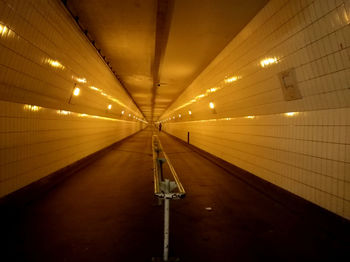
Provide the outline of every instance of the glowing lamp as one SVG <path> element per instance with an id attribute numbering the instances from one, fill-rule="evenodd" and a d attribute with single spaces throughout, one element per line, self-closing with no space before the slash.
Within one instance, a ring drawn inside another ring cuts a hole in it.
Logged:
<path id="1" fill-rule="evenodd" d="M 75 89 L 74 87 L 73 94 L 74 96 L 78 96 L 80 94 L 80 90 L 77 86 Z"/>

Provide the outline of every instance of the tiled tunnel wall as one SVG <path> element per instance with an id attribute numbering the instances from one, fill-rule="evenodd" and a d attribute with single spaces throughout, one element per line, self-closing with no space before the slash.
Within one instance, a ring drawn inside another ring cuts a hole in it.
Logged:
<path id="1" fill-rule="evenodd" d="M 350 219 L 350 22 L 350 0 L 271 0 L 257 15 L 227 46 L 168 109 L 161 119 L 165 131 L 186 141 L 188 131 L 190 134 L 190 143 L 202 149 L 341 216 Z M 301 99 L 285 100 L 281 86 L 283 82 L 279 80 L 279 73 L 291 68 L 295 68 L 295 78 L 288 83 L 299 88 Z M 214 103 L 215 109 L 209 108 L 209 102 Z"/>
<path id="2" fill-rule="evenodd" d="M 145 124 L 139 111 L 110 70 L 104 63 L 94 48 L 80 31 L 70 16 L 59 1 L 40 0 L 24 1 L 0 0 L 0 198 L 47 175 L 130 135 L 143 128 Z M 77 97 L 71 94 L 76 86 L 81 90 Z"/>

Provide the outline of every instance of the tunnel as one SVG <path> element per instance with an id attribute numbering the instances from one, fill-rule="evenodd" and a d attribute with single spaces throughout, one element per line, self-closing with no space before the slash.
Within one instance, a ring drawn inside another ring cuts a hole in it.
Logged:
<path id="1" fill-rule="evenodd" d="M 350 261 L 350 0 L 0 0 L 0 261 L 68 262 L 73 261 L 181 261 L 185 262 L 282 261 Z"/>

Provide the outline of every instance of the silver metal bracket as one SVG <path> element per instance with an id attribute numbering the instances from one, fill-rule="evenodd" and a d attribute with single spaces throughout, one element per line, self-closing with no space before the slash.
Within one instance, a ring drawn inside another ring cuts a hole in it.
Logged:
<path id="1" fill-rule="evenodd" d="M 164 204 L 164 241 L 163 258 L 153 258 L 152 262 L 153 261 L 180 261 L 176 258 L 169 258 L 169 229 L 170 207 L 170 199 L 180 199 L 185 197 L 186 193 L 175 171 L 175 170 L 166 154 L 162 149 L 162 146 L 158 136 L 154 135 L 152 138 L 153 160 L 154 186 L 154 193 L 158 200 L 159 205 L 161 199 Z M 174 181 L 170 181 L 169 179 L 164 179 L 163 174 L 163 163 L 167 163 L 173 177 Z M 171 192 L 176 189 L 177 189 L 177 192 Z M 165 158 L 161 158 L 160 155 L 164 157 Z"/>
<path id="2" fill-rule="evenodd" d="M 176 182 L 174 181 L 170 181 L 169 184 L 169 188 L 167 188 L 167 185 L 165 181 L 161 181 L 160 184 L 160 188 L 162 192 L 167 193 L 168 190 L 169 192 L 169 193 L 175 189 L 177 188 Z"/>

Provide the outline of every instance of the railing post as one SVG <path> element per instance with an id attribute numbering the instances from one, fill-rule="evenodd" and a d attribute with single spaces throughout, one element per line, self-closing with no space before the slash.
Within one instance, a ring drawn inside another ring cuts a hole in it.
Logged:
<path id="1" fill-rule="evenodd" d="M 169 243 L 169 216 L 170 204 L 170 200 L 167 198 L 165 198 L 164 201 L 164 246 L 163 259 L 164 261 L 168 261 Z M 170 182 L 167 178 L 165 181 L 165 193 L 169 193 L 170 191 Z"/>
<path id="2" fill-rule="evenodd" d="M 158 203 L 160 204 L 162 199 L 164 199 L 164 241 L 163 258 L 152 258 L 152 261 L 169 261 L 169 241 L 170 229 L 169 231 L 170 223 L 169 224 L 170 216 L 170 200 L 177 199 L 181 199 L 185 197 L 186 193 L 177 175 L 175 170 L 166 154 L 162 149 L 161 143 L 156 135 L 153 135 L 152 140 L 153 157 L 154 181 L 154 193 L 158 198 Z M 168 179 L 164 179 L 163 174 L 163 163 L 167 163 L 174 180 L 173 182 Z M 170 258 L 170 261 L 178 261 L 178 259 L 174 258 Z M 177 188 L 179 192 L 174 192 L 172 191 Z M 162 154 L 164 158 L 160 158 Z"/>

